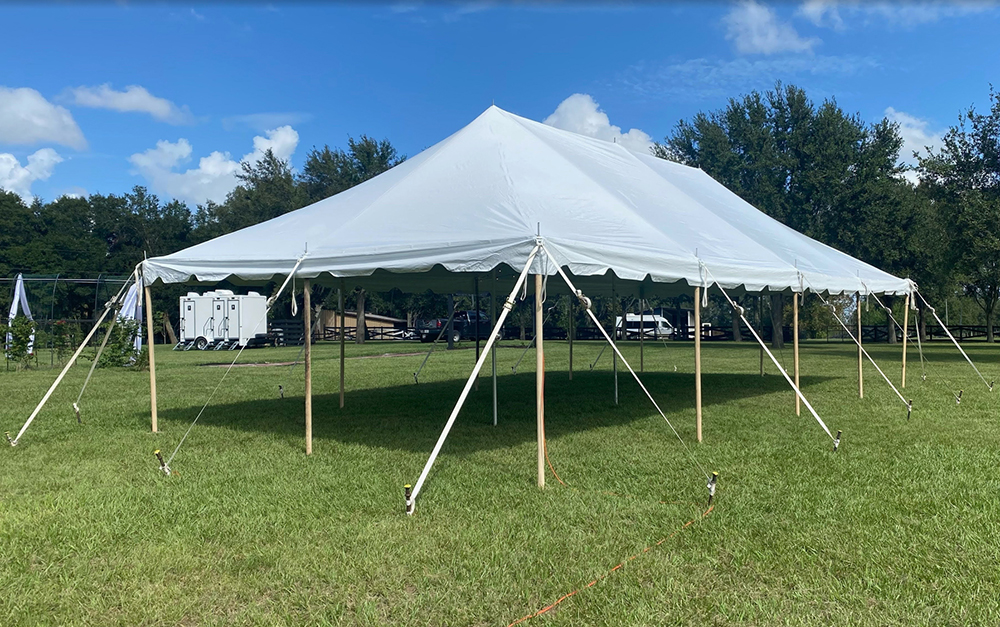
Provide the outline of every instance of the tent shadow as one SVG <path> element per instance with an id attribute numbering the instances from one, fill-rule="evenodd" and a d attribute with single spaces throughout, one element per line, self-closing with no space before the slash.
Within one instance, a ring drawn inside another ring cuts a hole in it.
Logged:
<path id="1" fill-rule="evenodd" d="M 315 442 L 324 440 L 400 451 L 427 452 L 433 447 L 464 385 L 460 379 L 411 385 L 350 391 L 346 394 L 344 410 L 339 408 L 339 394 L 325 394 L 313 396 L 313 433 Z M 563 372 L 550 374 L 546 386 L 546 430 L 549 438 L 582 431 L 625 424 L 657 414 L 655 409 L 627 373 L 619 376 L 619 406 L 613 403 L 613 378 L 606 372 L 576 372 L 571 382 Z M 481 380 L 479 392 L 471 392 L 450 436 L 448 454 L 460 456 L 486 450 L 513 447 L 535 439 L 535 379 L 532 373 L 499 378 L 498 427 L 493 427 L 492 398 L 489 379 Z M 200 425 L 250 432 L 265 433 L 299 444 L 303 436 L 304 422 L 302 397 L 289 397 L 282 399 L 261 399 L 211 406 L 199 421 Z M 641 379 L 684 437 L 694 438 L 694 376 L 687 373 L 645 373 Z M 704 374 L 705 406 L 776 393 L 789 394 L 787 383 L 779 376 L 760 377 L 754 374 Z M 163 411 L 159 416 L 166 422 L 189 423 L 201 407 L 191 407 Z M 810 376 L 801 378 L 804 389 L 827 380 L 832 377 Z M 691 420 L 676 420 L 670 412 L 690 412 Z"/>

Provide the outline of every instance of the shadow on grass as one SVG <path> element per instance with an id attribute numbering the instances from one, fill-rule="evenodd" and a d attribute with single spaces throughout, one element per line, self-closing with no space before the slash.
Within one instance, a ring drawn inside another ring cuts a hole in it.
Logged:
<path id="1" fill-rule="evenodd" d="M 313 438 L 394 450 L 427 452 L 434 445 L 462 389 L 463 381 L 451 380 L 411 385 L 350 391 L 346 395 L 344 410 L 339 408 L 339 394 L 313 395 Z M 546 428 L 549 439 L 576 432 L 624 424 L 656 415 L 655 409 L 627 373 L 619 376 L 619 406 L 613 404 L 613 377 L 607 372 L 580 372 L 570 382 L 562 372 L 549 377 L 546 386 Z M 515 446 L 535 439 L 535 379 L 532 373 L 515 376 L 501 376 L 498 381 L 498 427 L 492 427 L 492 397 L 489 379 L 481 380 L 479 391 L 471 392 L 449 439 L 449 454 L 458 455 Z M 198 424 L 244 431 L 266 433 L 298 442 L 302 438 L 304 421 L 302 396 L 282 399 L 265 399 L 210 406 Z M 790 391 L 781 376 L 762 377 L 752 374 L 703 374 L 706 407 L 741 399 Z M 666 412 L 694 412 L 694 376 L 687 373 L 645 373 L 641 379 Z M 163 411 L 160 419 L 177 422 L 177 429 L 194 419 L 200 406 Z M 808 396 L 808 388 L 833 377 L 809 376 L 802 378 L 802 387 Z M 693 419 L 677 426 L 684 437 L 693 437 Z"/>

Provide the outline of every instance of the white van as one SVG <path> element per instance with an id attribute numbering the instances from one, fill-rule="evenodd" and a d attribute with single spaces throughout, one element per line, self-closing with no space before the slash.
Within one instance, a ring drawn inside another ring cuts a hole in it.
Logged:
<path id="1" fill-rule="evenodd" d="M 638 339 L 640 335 L 640 330 L 644 329 L 644 334 L 647 339 L 652 339 L 672 337 L 674 328 L 667 319 L 662 316 L 651 313 L 640 314 L 627 313 L 623 329 L 621 317 L 616 317 L 615 324 L 617 331 L 617 337 L 621 339 Z"/>

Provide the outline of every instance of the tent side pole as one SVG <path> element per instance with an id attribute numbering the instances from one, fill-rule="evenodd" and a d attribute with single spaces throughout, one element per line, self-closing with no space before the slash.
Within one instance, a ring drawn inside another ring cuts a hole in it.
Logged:
<path id="1" fill-rule="evenodd" d="M 158 415 L 157 400 L 156 371 L 153 326 L 153 317 L 151 297 L 151 289 L 149 285 L 144 288 L 146 311 L 147 340 L 149 363 L 149 370 L 151 401 L 151 430 L 154 434 L 158 432 Z"/>
<path id="2" fill-rule="evenodd" d="M 492 392 L 493 414 L 493 426 L 497 426 L 498 418 L 497 389 L 497 371 L 496 348 L 496 342 L 494 342 L 490 348 L 491 352 L 492 370 Z M 491 274 L 490 301 L 490 317 L 491 325 L 496 325 L 496 272 L 494 269 Z"/>
<path id="3" fill-rule="evenodd" d="M 545 476 L 544 472 L 545 454 L 544 405 L 544 381 L 545 375 L 543 329 L 543 316 L 542 288 L 543 278 L 541 274 L 535 274 L 535 323 L 536 345 L 536 410 L 537 432 L 537 460 L 538 488 L 545 488 Z"/>
<path id="4" fill-rule="evenodd" d="M 908 328 L 908 321 L 910 305 L 910 295 L 907 293 L 904 306 L 904 318 L 902 344 L 902 369 L 901 388 L 905 388 L 906 380 L 907 350 Z"/>
<path id="5" fill-rule="evenodd" d="M 339 293 L 339 325 L 340 347 L 340 370 L 339 393 L 339 405 L 341 409 L 345 406 L 345 321 L 345 281 L 341 278 Z"/>
<path id="6" fill-rule="evenodd" d="M 311 282 L 306 278 L 303 285 L 303 294 L 304 344 L 305 410 L 305 442 L 307 455 L 312 455 L 312 399 L 311 370 L 311 337 L 312 333 L 311 314 Z"/>
<path id="7" fill-rule="evenodd" d="M 863 398 L 863 360 L 862 337 L 862 317 L 860 292 L 858 292 L 856 300 L 857 306 L 857 326 L 858 332 L 857 336 L 858 344 L 858 382 L 859 398 Z"/>
<path id="8" fill-rule="evenodd" d="M 794 379 L 796 388 L 801 390 L 800 381 L 799 339 L 799 304 L 800 294 L 793 293 L 793 344 L 794 366 Z M 797 392 L 795 395 L 795 411 L 797 416 L 801 415 L 800 400 Z"/>
<path id="9" fill-rule="evenodd" d="M 696 420 L 697 441 L 702 442 L 702 390 L 701 365 L 701 287 L 694 287 L 694 326 L 695 372 Z"/>

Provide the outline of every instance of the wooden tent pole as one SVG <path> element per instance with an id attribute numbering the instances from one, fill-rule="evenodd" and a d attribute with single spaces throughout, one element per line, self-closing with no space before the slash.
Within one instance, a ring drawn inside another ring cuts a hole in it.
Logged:
<path id="1" fill-rule="evenodd" d="M 312 321 L 311 300 L 311 287 L 310 280 L 306 279 L 303 286 L 304 349 L 305 404 L 305 427 L 306 455 L 312 455 L 312 419 L 311 350 Z"/>
<path id="2" fill-rule="evenodd" d="M 904 306 L 904 318 L 902 344 L 902 371 L 901 388 L 905 388 L 906 382 L 907 349 L 908 325 L 908 314 L 910 307 L 910 295 L 907 293 Z"/>
<path id="3" fill-rule="evenodd" d="M 339 293 L 339 316 L 340 322 L 339 326 L 340 346 L 340 370 L 339 393 L 339 404 L 340 408 L 344 408 L 345 404 L 345 306 L 345 281 L 341 278 Z"/>
<path id="4" fill-rule="evenodd" d="M 697 441 L 702 442 L 702 390 L 701 365 L 701 287 L 694 287 L 694 322 L 695 332 L 694 337 L 695 359 L 695 381 Z"/>
<path id="5" fill-rule="evenodd" d="M 542 275 L 535 274 L 535 323 L 536 345 L 536 409 L 537 431 L 537 462 L 538 484 L 539 488 L 545 488 L 545 476 L 544 472 L 545 454 L 544 403 L 544 380 L 545 376 L 543 330 Z"/>
<path id="6" fill-rule="evenodd" d="M 151 429 L 153 433 L 158 433 L 158 418 L 157 397 L 155 356 L 154 343 L 153 320 L 151 293 L 151 289 L 148 285 L 144 287 L 146 311 L 147 341 L 149 364 L 151 403 Z"/>
<path id="7" fill-rule="evenodd" d="M 858 380 L 859 398 L 863 398 L 863 362 L 862 339 L 862 322 L 861 299 L 860 291 L 858 292 L 856 301 L 857 305 L 857 328 L 858 358 Z"/>
<path id="8" fill-rule="evenodd" d="M 793 339 L 794 379 L 796 388 L 801 389 L 800 384 L 799 338 L 799 300 L 801 295 L 793 292 Z M 797 393 L 795 395 L 795 412 L 798 417 L 800 414 L 800 399 Z"/>
<path id="9" fill-rule="evenodd" d="M 615 286 L 615 276 L 612 272 L 611 282 L 612 298 L 612 326 L 613 330 L 612 337 L 612 344 L 616 346 L 619 332 L 619 326 L 617 322 L 615 313 L 621 308 L 621 304 L 617 297 Z M 617 407 L 619 403 L 618 382 L 617 352 L 613 350 L 612 354 L 614 382 L 614 402 Z M 624 315 L 624 310 L 622 309 L 622 320 L 621 327 L 625 328 Z"/>

